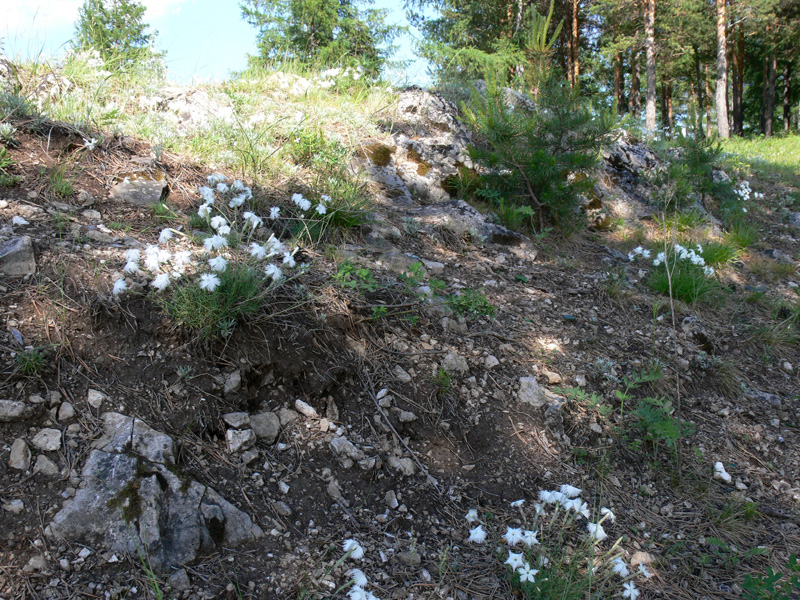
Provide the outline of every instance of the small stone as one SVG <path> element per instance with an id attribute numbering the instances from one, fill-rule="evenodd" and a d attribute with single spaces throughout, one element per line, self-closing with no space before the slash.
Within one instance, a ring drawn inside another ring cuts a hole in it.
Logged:
<path id="1" fill-rule="evenodd" d="M 46 476 L 54 476 L 59 474 L 59 469 L 55 463 L 44 455 L 38 455 L 33 470 L 34 473 L 40 473 Z"/>
<path id="2" fill-rule="evenodd" d="M 228 396 L 235 393 L 239 391 L 241 387 L 241 373 L 237 370 L 228 374 L 225 379 L 223 391 L 224 395 Z"/>
<path id="3" fill-rule="evenodd" d="M 12 445 L 8 464 L 11 468 L 23 471 L 29 469 L 31 458 L 31 451 L 23 438 L 17 438 Z"/>
<path id="4" fill-rule="evenodd" d="M 191 584 L 187 571 L 185 569 L 181 569 L 176 572 L 172 574 L 169 578 L 168 582 L 171 589 L 179 591 L 188 589 Z"/>
<path id="5" fill-rule="evenodd" d="M 286 482 L 282 481 L 278 483 L 278 489 L 280 493 L 285 495 L 289 492 L 290 488 L 290 487 Z"/>
<path id="6" fill-rule="evenodd" d="M 465 374 L 469 370 L 469 366 L 465 358 L 455 351 L 449 351 L 442 360 L 440 366 L 449 373 L 458 374 Z"/>
<path id="7" fill-rule="evenodd" d="M 87 396 L 87 402 L 92 408 L 99 409 L 102 405 L 108 398 L 105 394 L 97 390 L 89 389 Z"/>
<path id="8" fill-rule="evenodd" d="M 416 466 L 414 462 L 411 458 L 399 458 L 390 456 L 387 461 L 389 466 L 400 472 L 406 476 L 411 476 L 415 474 L 416 470 Z"/>
<path id="9" fill-rule="evenodd" d="M 82 216 L 88 220 L 93 221 L 102 221 L 102 216 L 100 212 L 96 210 L 89 209 L 82 212 Z"/>
<path id="10" fill-rule="evenodd" d="M 222 417 L 225 423 L 234 428 L 239 429 L 247 428 L 250 424 L 250 415 L 246 412 L 234 412 L 225 414 Z"/>
<path id="11" fill-rule="evenodd" d="M 297 412 L 291 409 L 287 408 L 282 408 L 278 410 L 278 414 L 280 425 L 284 427 L 298 419 L 301 416 Z"/>
<path id="12" fill-rule="evenodd" d="M 63 558 L 59 560 L 59 565 L 60 569 L 66 572 L 69 572 L 71 566 L 69 560 L 65 558 Z"/>
<path id="13" fill-rule="evenodd" d="M 412 382 L 412 378 L 410 374 L 404 369 L 399 365 L 395 365 L 394 370 L 393 368 L 393 373 L 397 380 L 402 383 L 407 384 Z"/>
<path id="14" fill-rule="evenodd" d="M 322 418 L 320 421 L 319 425 L 320 429 L 323 433 L 328 431 L 330 427 L 331 423 L 330 422 L 327 418 Z"/>
<path id="15" fill-rule="evenodd" d="M 316 410 L 307 403 L 300 399 L 296 399 L 294 404 L 295 410 L 309 418 L 314 419 L 319 418 L 319 415 Z"/>
<path id="16" fill-rule="evenodd" d="M 793 371 L 793 366 L 790 362 L 786 361 L 785 360 L 782 364 L 782 366 L 783 370 L 788 373 L 792 373 Z"/>
<path id="17" fill-rule="evenodd" d="M 50 452 L 57 450 L 61 447 L 61 440 L 62 434 L 60 430 L 51 428 L 43 428 L 34 437 L 31 442 L 33 446 L 41 451 Z"/>
<path id="18" fill-rule="evenodd" d="M 579 374 L 574 377 L 576 384 L 580 387 L 584 387 L 588 384 L 587 383 L 585 375 L 581 374 Z"/>
<path id="19" fill-rule="evenodd" d="M 399 421 L 402 423 L 408 423 L 417 420 L 417 416 L 413 412 L 409 411 L 401 410 L 399 416 Z"/>
<path id="20" fill-rule="evenodd" d="M 227 429 L 226 436 L 230 452 L 235 453 L 246 450 L 253 446 L 256 441 L 256 436 L 252 429 L 239 430 L 235 429 Z"/>
<path id="21" fill-rule="evenodd" d="M 44 404 L 45 400 L 42 396 L 38 394 L 34 394 L 34 395 L 29 396 L 28 401 L 30 403 L 36 405 Z"/>
<path id="22" fill-rule="evenodd" d="M 17 514 L 21 513 L 24 509 L 24 505 L 23 501 L 19 499 L 15 499 L 7 503 L 2 504 L 2 509 L 13 514 Z"/>
<path id="23" fill-rule="evenodd" d="M 40 555 L 36 555 L 31 558 L 23 568 L 23 571 L 29 573 L 40 571 L 46 571 L 48 568 L 48 562 L 44 556 Z"/>
<path id="24" fill-rule="evenodd" d="M 544 370 L 543 373 L 547 378 L 550 385 L 556 385 L 562 382 L 562 376 L 557 373 L 548 370 Z"/>
<path id="25" fill-rule="evenodd" d="M 32 243 L 30 236 L 22 236 L 0 242 L 0 271 L 8 276 L 20 276 L 31 275 L 36 272 L 36 261 Z"/>
<path id="26" fill-rule="evenodd" d="M 273 506 L 279 516 L 286 517 L 290 517 L 292 514 L 292 509 L 288 505 L 288 504 L 282 501 L 273 502 Z"/>
<path id="27" fill-rule="evenodd" d="M 500 361 L 493 355 L 488 355 L 485 359 L 484 364 L 485 368 L 490 370 L 500 364 Z"/>
<path id="28" fill-rule="evenodd" d="M 404 565 L 408 567 L 418 567 L 421 563 L 421 557 L 417 552 L 413 551 L 405 551 L 397 554 L 397 559 Z"/>
<path id="29" fill-rule="evenodd" d="M 737 478 L 735 482 L 735 486 L 737 490 L 742 491 L 743 491 L 748 489 L 747 485 Z"/>
<path id="30" fill-rule="evenodd" d="M 440 262 L 425 260 L 423 258 L 422 262 L 426 270 L 430 273 L 434 275 L 441 275 L 444 271 L 445 265 Z"/>
<path id="31" fill-rule="evenodd" d="M 326 489 L 328 494 L 335 500 L 339 500 L 342 496 L 341 490 L 336 480 L 331 480 L 328 484 Z"/>
<path id="32" fill-rule="evenodd" d="M 388 507 L 392 509 L 396 509 L 399 505 L 396 494 L 393 490 L 388 490 L 385 495 L 385 501 Z"/>
<path id="33" fill-rule="evenodd" d="M 25 419 L 33 415 L 35 409 L 31 406 L 19 401 L 4 400 L 0 400 L 0 422 L 12 422 Z"/>
<path id="34" fill-rule="evenodd" d="M 74 418 L 75 414 L 75 410 L 72 404 L 68 402 L 65 402 L 60 405 L 57 415 L 57 418 L 60 423 L 64 423 Z"/>
<path id="35" fill-rule="evenodd" d="M 521 377 L 519 380 L 520 384 L 520 388 L 517 396 L 519 401 L 526 404 L 529 404 L 535 407 L 540 407 L 546 404 L 545 390 L 539 385 L 537 379 L 534 377 Z"/>
<path id="36" fill-rule="evenodd" d="M 251 449 L 246 451 L 242 455 L 241 459 L 243 465 L 248 465 L 255 461 L 259 457 L 259 453 L 256 449 Z"/>
<path id="37" fill-rule="evenodd" d="M 250 416 L 250 424 L 258 439 L 269 445 L 274 444 L 280 433 L 281 422 L 278 416 L 272 412 L 266 412 Z"/>

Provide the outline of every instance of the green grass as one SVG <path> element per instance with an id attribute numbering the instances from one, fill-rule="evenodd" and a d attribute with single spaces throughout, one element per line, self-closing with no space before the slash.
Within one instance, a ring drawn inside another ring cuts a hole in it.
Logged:
<path id="1" fill-rule="evenodd" d="M 716 280 L 705 275 L 700 267 L 693 265 L 687 261 L 678 261 L 671 273 L 671 283 L 664 265 L 655 268 L 648 277 L 647 284 L 655 291 L 668 296 L 670 295 L 670 282 L 673 297 L 689 304 L 703 303 L 710 304 L 717 302 L 722 296 L 722 288 Z"/>
<path id="2" fill-rule="evenodd" d="M 745 138 L 733 137 L 722 142 L 724 152 L 730 155 L 729 160 L 750 166 L 754 172 L 762 176 L 777 178 L 792 185 L 800 187 L 800 135 L 795 134 L 784 137 L 774 137 L 770 138 L 756 137 Z"/>
<path id="3" fill-rule="evenodd" d="M 68 164 L 64 163 L 55 163 L 47 172 L 47 178 L 52 194 L 61 198 L 69 198 L 75 194 L 73 182 L 68 173 Z"/>
<path id="4" fill-rule="evenodd" d="M 724 238 L 738 249 L 744 249 L 755 243 L 760 237 L 760 229 L 750 221 L 742 217 L 738 217 L 734 219 L 731 219 L 728 224 L 728 231 Z"/>
<path id="5" fill-rule="evenodd" d="M 20 371 L 23 375 L 30 376 L 37 376 L 41 374 L 45 366 L 45 357 L 42 351 L 36 348 L 29 348 L 17 354 L 17 364 Z"/>
<path id="6" fill-rule="evenodd" d="M 702 256 L 707 265 L 717 268 L 723 267 L 737 259 L 739 256 L 739 247 L 732 243 L 716 241 L 714 242 L 709 242 L 703 245 L 703 249 Z"/>

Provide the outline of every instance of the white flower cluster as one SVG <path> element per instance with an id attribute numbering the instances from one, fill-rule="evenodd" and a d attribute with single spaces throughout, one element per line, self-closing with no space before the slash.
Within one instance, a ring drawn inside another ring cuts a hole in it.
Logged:
<path id="1" fill-rule="evenodd" d="M 580 498 L 582 489 L 566 484 L 555 490 L 541 490 L 538 496 L 540 503 L 534 504 L 531 529 L 507 526 L 505 533 L 500 537 L 508 547 L 508 556 L 504 563 L 519 576 L 521 583 L 535 584 L 540 571 L 549 567 L 550 561 L 545 552 L 548 541 L 537 539 L 540 532 L 544 535 L 555 528 L 562 532 L 576 524 L 579 518 L 585 519 L 586 539 L 593 547 L 608 538 L 602 523 L 615 521 L 615 514 L 609 508 L 601 508 L 598 522 L 591 521 L 591 512 L 586 502 Z M 632 580 L 633 576 L 620 555 L 611 556 L 616 546 L 606 553 L 608 568 L 623 579 L 623 597 L 635 600 L 641 594 Z M 468 542 L 483 544 L 489 536 L 482 523 L 469 530 Z M 472 508 L 466 513 L 465 518 L 470 525 L 480 520 L 477 509 Z M 529 520 L 522 508 L 525 499 L 512 502 L 511 506 L 520 510 L 523 521 Z M 645 566 L 641 565 L 637 574 L 647 577 L 652 576 Z M 518 552 L 511 550 L 521 544 L 525 546 Z M 592 568 L 596 570 L 600 565 L 594 563 Z"/>
<path id="2" fill-rule="evenodd" d="M 356 81 L 357 81 L 364 75 L 364 69 L 360 66 L 354 67 L 348 67 L 343 69 L 339 68 L 333 68 L 320 72 L 317 84 L 324 89 L 334 86 L 337 78 L 345 78 L 349 77 Z"/>
<path id="3" fill-rule="evenodd" d="M 231 260 L 248 255 L 256 263 L 278 256 L 284 268 L 296 268 L 295 252 L 285 246 L 272 234 L 264 244 L 251 240 L 255 230 L 263 225 L 264 219 L 251 211 L 244 211 L 241 217 L 241 224 L 238 218 L 238 209 L 244 202 L 252 197 L 252 190 L 237 179 L 228 185 L 226 176 L 216 173 L 207 177 L 209 186 L 200 187 L 199 192 L 204 201 L 197 214 L 206 220 L 214 232 L 203 240 L 203 248 L 207 254 L 196 262 L 196 253 L 191 250 L 180 250 L 170 251 L 166 246 L 181 232 L 168 228 L 161 230 L 158 245 L 152 244 L 146 247 L 143 254 L 138 248 L 127 251 L 124 273 L 130 275 L 143 275 L 142 260 L 144 268 L 151 276 L 150 285 L 160 292 L 166 289 L 173 279 L 188 274 L 189 268 L 207 264 L 209 271 L 199 274 L 199 287 L 212 293 L 221 283 L 219 274 L 226 271 Z M 263 267 L 264 275 L 276 284 L 284 279 L 284 273 L 277 264 L 270 263 Z M 216 194 L 224 195 L 223 201 L 227 200 L 227 206 L 235 210 L 232 220 L 218 208 Z M 129 288 L 124 275 L 114 283 L 113 295 L 118 296 Z M 236 227 L 241 229 L 237 238 L 241 240 L 240 248 L 230 248 L 230 235 Z M 272 207 L 269 219 L 277 219 L 280 212 L 279 207 Z M 191 272 L 197 274 L 198 268 Z"/>
<path id="4" fill-rule="evenodd" d="M 368 584 L 368 579 L 362 570 L 355 568 L 348 571 L 352 585 L 347 595 L 350 600 L 379 600 L 377 596 L 372 592 L 365 589 Z M 357 560 L 363 559 L 364 555 L 364 548 L 354 539 L 347 539 L 343 544 L 344 555 L 338 564 L 348 557 Z"/>
<path id="5" fill-rule="evenodd" d="M 755 192 L 752 190 L 748 181 L 744 180 L 734 189 L 734 193 L 743 201 L 748 201 L 751 197 L 755 200 L 764 199 L 764 193 Z"/>
<path id="6" fill-rule="evenodd" d="M 649 249 L 645 249 L 641 246 L 639 246 L 632 251 L 632 252 L 628 254 L 628 258 L 631 262 L 635 261 L 637 256 L 641 256 L 646 259 L 650 259 L 651 253 Z"/>
<path id="7" fill-rule="evenodd" d="M 706 265 L 705 260 L 702 256 L 703 248 L 699 243 L 693 248 L 688 248 L 678 243 L 675 243 L 673 249 L 678 260 L 685 260 L 696 266 L 701 267 L 705 276 L 710 277 L 716 273 L 713 267 Z M 650 259 L 651 251 L 640 246 L 627 255 L 629 259 L 632 263 L 640 256 L 646 259 Z M 667 256 L 665 252 L 661 250 L 652 262 L 653 266 L 659 266 L 667 263 Z"/>
<path id="8" fill-rule="evenodd" d="M 296 193 L 291 198 L 292 201 L 301 211 L 306 212 L 310 210 L 312 206 L 311 201 L 303 197 L 302 194 Z M 324 195 L 324 194 L 320 196 L 320 201 L 315 208 L 315 211 L 321 216 L 327 214 L 327 208 L 326 204 L 331 200 L 330 196 Z M 272 211 L 278 211 L 279 214 L 279 209 L 273 207 Z"/>

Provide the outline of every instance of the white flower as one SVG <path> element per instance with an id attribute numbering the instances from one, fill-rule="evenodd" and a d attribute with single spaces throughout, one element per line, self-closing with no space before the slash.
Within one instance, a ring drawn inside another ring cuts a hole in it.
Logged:
<path id="1" fill-rule="evenodd" d="M 205 273 L 200 276 L 200 281 L 199 285 L 201 289 L 211 292 L 215 290 L 221 283 L 219 278 L 217 275 L 210 273 Z"/>
<path id="2" fill-rule="evenodd" d="M 550 563 L 549 558 L 543 555 L 540 555 L 537 561 L 538 566 L 543 567 L 545 567 Z"/>
<path id="3" fill-rule="evenodd" d="M 643 249 L 641 254 L 644 258 L 649 259 L 651 255 L 651 251 L 648 249 Z"/>
<path id="4" fill-rule="evenodd" d="M 205 219 L 209 217 L 211 213 L 211 209 L 209 204 L 202 204 L 198 210 L 198 216 Z"/>
<path id="5" fill-rule="evenodd" d="M 161 273 L 151 282 L 151 286 L 155 287 L 157 290 L 162 291 L 169 285 L 170 281 L 169 275 L 165 273 Z"/>
<path id="6" fill-rule="evenodd" d="M 210 220 L 210 224 L 212 228 L 216 230 L 223 226 L 227 224 L 226 218 L 220 215 L 217 215 Z"/>
<path id="7" fill-rule="evenodd" d="M 587 530 L 592 538 L 597 541 L 603 541 L 608 537 L 601 524 L 591 523 L 591 522 L 587 524 Z"/>
<path id="8" fill-rule="evenodd" d="M 161 232 L 159 236 L 159 243 L 164 244 L 168 242 L 168 241 L 172 239 L 174 234 L 172 230 L 168 228 L 164 228 Z"/>
<path id="9" fill-rule="evenodd" d="M 330 202 L 331 201 L 331 197 L 328 195 L 322 194 L 320 197 L 321 202 L 326 203 Z"/>
<path id="10" fill-rule="evenodd" d="M 524 583 L 525 582 L 535 583 L 534 576 L 538 574 L 538 570 L 532 569 L 527 562 L 525 564 L 517 569 L 520 575 L 520 581 Z"/>
<path id="11" fill-rule="evenodd" d="M 706 277 L 711 277 L 713 276 L 715 272 L 713 268 L 714 267 L 707 266 L 703 268 L 704 273 Z"/>
<path id="12" fill-rule="evenodd" d="M 267 241 L 267 245 L 270 251 L 275 254 L 284 253 L 285 249 L 282 243 L 272 235 Z"/>
<path id="13" fill-rule="evenodd" d="M 632 262 L 634 261 L 635 257 L 633 253 L 629 253 L 627 256 L 629 261 Z"/>
<path id="14" fill-rule="evenodd" d="M 641 574 L 647 578 L 651 578 L 652 574 L 647 568 L 644 564 L 640 564 L 638 569 L 640 574 Z"/>
<path id="15" fill-rule="evenodd" d="M 366 591 L 362 587 L 358 586 L 354 586 L 347 594 L 350 600 L 368 600 L 368 595 Z"/>
<path id="16" fill-rule="evenodd" d="M 477 509 L 473 508 L 469 509 L 465 516 L 465 519 L 470 523 L 474 522 L 478 520 L 478 514 Z"/>
<path id="17" fill-rule="evenodd" d="M 208 180 L 209 185 L 216 185 L 217 183 L 227 181 L 227 177 L 219 173 L 213 173 L 207 177 L 207 182 Z"/>
<path id="18" fill-rule="evenodd" d="M 218 256 L 207 261 L 213 271 L 219 272 L 223 272 L 226 270 L 228 261 L 222 256 Z"/>
<path id="19" fill-rule="evenodd" d="M 484 542 L 487 536 L 487 532 L 483 529 L 482 525 L 478 525 L 478 526 L 470 530 L 470 535 L 468 541 L 480 544 Z"/>
<path id="20" fill-rule="evenodd" d="M 231 188 L 232 190 L 236 191 L 240 191 L 246 189 L 244 185 L 241 181 L 237 179 L 232 183 Z"/>
<path id="21" fill-rule="evenodd" d="M 726 470 L 722 462 L 717 461 L 714 466 L 714 478 L 715 478 L 725 483 L 730 484 L 732 479 L 730 474 Z"/>
<path id="22" fill-rule="evenodd" d="M 567 509 L 572 510 L 588 519 L 590 518 L 590 511 L 587 503 L 583 501 L 579 498 L 575 498 L 564 503 L 564 507 Z"/>
<path id="23" fill-rule="evenodd" d="M 291 268 L 295 267 L 296 263 L 296 262 L 291 252 L 286 251 L 288 252 L 284 252 L 283 263 L 287 265 L 290 269 Z"/>
<path id="24" fill-rule="evenodd" d="M 258 260 L 262 260 L 266 258 L 267 254 L 266 248 L 263 246 L 255 242 L 252 242 L 249 249 L 251 255 Z"/>
<path id="25" fill-rule="evenodd" d="M 511 502 L 511 507 L 514 508 L 518 508 L 522 507 L 525 501 L 524 499 L 521 499 Z"/>
<path id="26" fill-rule="evenodd" d="M 219 182 L 216 186 L 216 191 L 222 193 L 226 193 L 230 190 L 227 184 Z"/>
<path id="27" fill-rule="evenodd" d="M 510 552 L 507 560 L 503 563 L 511 567 L 512 571 L 516 571 L 518 568 L 522 567 L 525 563 L 523 559 L 523 553 L 519 553 Z"/>
<path id="28" fill-rule="evenodd" d="M 534 503 L 535 516 L 537 516 L 537 517 L 545 511 L 545 508 L 543 504 Z"/>
<path id="29" fill-rule="evenodd" d="M 605 507 L 601 508 L 601 515 L 603 515 L 604 519 L 606 518 L 612 522 L 615 522 L 615 514 L 609 509 Z"/>
<path id="30" fill-rule="evenodd" d="M 172 263 L 175 273 L 180 274 L 184 272 L 186 266 L 192 263 L 191 259 L 192 255 L 191 251 L 186 250 L 177 252 L 173 255 L 173 259 Z"/>
<path id="31" fill-rule="evenodd" d="M 120 277 L 115 283 L 113 287 L 113 291 L 112 292 L 115 297 L 126 291 L 128 287 L 124 279 Z"/>
<path id="32" fill-rule="evenodd" d="M 523 538 L 522 528 L 515 528 L 507 527 L 507 532 L 501 537 L 511 546 L 518 544 Z"/>
<path id="33" fill-rule="evenodd" d="M 224 236 L 230 234 L 231 230 L 230 226 L 226 225 L 222 225 L 217 231 L 218 234 Z"/>
<path id="34" fill-rule="evenodd" d="M 254 229 L 262 224 L 262 219 L 258 216 L 253 213 L 248 211 L 243 214 L 244 219 L 250 223 Z"/>
<path id="35" fill-rule="evenodd" d="M 22 226 L 29 225 L 29 223 L 27 220 L 20 216 L 14 216 L 12 219 L 12 223 L 13 225 Z"/>
<path id="36" fill-rule="evenodd" d="M 125 266 L 123 270 L 126 273 L 131 274 L 135 274 L 140 270 L 140 266 L 138 262 L 134 261 L 128 261 Z"/>
<path id="37" fill-rule="evenodd" d="M 355 568 L 348 572 L 351 578 L 354 582 L 354 586 L 359 587 L 365 587 L 368 583 L 367 577 L 362 570 Z"/>
<path id="38" fill-rule="evenodd" d="M 215 200 L 214 191 L 210 187 L 204 186 L 199 187 L 199 192 L 205 203 L 209 204 L 213 204 Z"/>
<path id="39" fill-rule="evenodd" d="M 297 203 L 298 207 L 303 211 L 308 211 L 311 207 L 312 205 L 310 201 L 304 198 L 299 202 Z"/>
<path id="40" fill-rule="evenodd" d="M 90 140 L 83 138 L 84 143 L 86 148 L 90 151 L 94 150 L 98 141 L 97 139 L 92 137 Z"/>
<path id="41" fill-rule="evenodd" d="M 270 264 L 265 267 L 265 273 L 267 277 L 270 277 L 276 282 L 280 281 L 283 277 L 282 273 L 279 267 L 273 264 Z"/>
<path id="42" fill-rule="evenodd" d="M 141 255 L 140 250 L 136 249 L 131 249 L 126 252 L 125 257 L 128 262 L 132 261 L 137 262 L 140 260 Z"/>
<path id="43" fill-rule="evenodd" d="M 229 201 L 228 205 L 232 208 L 237 208 L 243 205 L 247 198 L 247 194 L 243 193 L 236 196 Z"/>
<path id="44" fill-rule="evenodd" d="M 534 545 L 538 545 L 540 543 L 537 538 L 538 531 L 529 530 L 525 530 L 522 537 L 522 540 L 524 544 L 530 547 Z"/>
<path id="45" fill-rule="evenodd" d="M 563 484 L 560 488 L 561 493 L 570 498 L 575 498 L 581 494 L 582 490 L 576 487 L 572 486 L 568 484 Z M 637 249 L 637 250 L 641 250 L 641 247 Z"/>
<path id="46" fill-rule="evenodd" d="M 321 203 L 319 203 L 316 208 L 317 213 L 320 215 L 324 215 L 327 213 L 327 209 L 325 205 Z"/>
<path id="47" fill-rule="evenodd" d="M 350 553 L 349 556 L 354 559 L 362 559 L 364 555 L 364 551 L 362 546 L 354 539 L 347 539 L 343 544 L 343 549 L 345 553 Z"/>
<path id="48" fill-rule="evenodd" d="M 218 250 L 224 247 L 227 247 L 228 245 L 227 239 L 221 235 L 213 235 L 205 239 L 203 244 L 205 249 L 209 251 Z"/>
<path id="49" fill-rule="evenodd" d="M 299 206 L 299 204 L 304 198 L 301 193 L 296 193 L 292 195 L 291 199 L 293 203 Z"/>
<path id="50" fill-rule="evenodd" d="M 631 581 L 630 581 L 623 584 L 624 589 L 623 593 L 623 597 L 628 598 L 631 600 L 636 600 L 640 594 L 639 590 L 635 586 L 635 584 Z"/>
<path id="51" fill-rule="evenodd" d="M 617 557 L 611 563 L 613 571 L 618 575 L 623 578 L 628 577 L 629 573 L 629 569 L 623 560 L 619 557 Z"/>
<path id="52" fill-rule="evenodd" d="M 280 208 L 278 207 L 272 207 L 270 211 L 270 216 L 268 217 L 272 220 L 275 220 L 279 218 L 280 214 Z"/>

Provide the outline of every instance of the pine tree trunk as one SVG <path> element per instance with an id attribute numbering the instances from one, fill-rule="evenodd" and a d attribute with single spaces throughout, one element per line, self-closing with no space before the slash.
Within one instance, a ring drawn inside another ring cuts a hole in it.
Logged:
<path id="1" fill-rule="evenodd" d="M 715 107 L 717 116 L 717 128 L 719 137 L 723 139 L 729 138 L 728 110 L 727 99 L 727 86 L 728 82 L 727 69 L 727 34 L 726 29 L 727 25 L 726 0 L 716 0 L 717 32 L 717 42 Z"/>
<path id="2" fill-rule="evenodd" d="M 656 128 L 656 64 L 654 30 L 655 0 L 645 0 L 645 24 L 646 74 L 646 128 L 649 135 L 654 135 Z"/>
<path id="3" fill-rule="evenodd" d="M 631 66 L 631 90 L 629 96 L 629 112 L 637 119 L 640 117 L 640 88 L 638 52 L 632 49 Z"/>
<path id="4" fill-rule="evenodd" d="M 784 71 L 784 81 L 783 104 L 783 126 L 784 132 L 788 134 L 790 130 L 791 112 L 791 63 L 786 63 Z"/>
<path id="5" fill-rule="evenodd" d="M 733 134 L 742 136 L 741 109 L 741 99 L 739 81 L 739 64 L 742 58 L 739 53 L 739 45 L 736 39 L 736 33 L 734 33 L 734 42 L 732 45 L 732 59 L 731 63 L 732 85 L 732 98 L 733 104 L 732 108 Z"/>
<path id="6" fill-rule="evenodd" d="M 572 0 L 572 29 L 573 69 L 573 83 L 578 86 L 580 79 L 579 36 L 578 12 L 579 10 L 579 0 Z"/>
<path id="7" fill-rule="evenodd" d="M 698 86 L 691 84 L 689 87 L 691 95 L 692 104 L 694 108 L 693 113 L 693 124 L 694 130 L 698 136 L 703 134 L 702 123 L 699 117 L 702 115 L 702 114 L 698 107 L 698 99 L 697 94 Z"/>
<path id="8" fill-rule="evenodd" d="M 667 119 L 668 131 L 669 139 L 672 140 L 674 132 L 674 125 L 673 102 L 672 87 L 671 83 L 666 86 L 667 88 L 667 97 L 666 101 L 667 109 Z"/>
<path id="9" fill-rule="evenodd" d="M 709 100 L 706 104 L 706 133 L 707 137 L 711 137 L 713 125 L 712 124 L 711 110 L 710 93 L 710 80 L 708 68 L 708 65 L 705 65 L 705 95 Z"/>
<path id="10" fill-rule="evenodd" d="M 613 92 L 616 109 L 617 114 L 622 114 L 624 111 L 624 101 L 622 91 L 622 57 L 620 52 L 617 52 L 614 57 L 613 78 Z"/>
<path id="11" fill-rule="evenodd" d="M 704 135 L 703 126 L 703 114 L 705 110 L 705 100 L 703 84 L 703 79 L 701 74 L 699 50 L 695 45 L 694 49 L 696 84 L 697 96 L 696 94 L 697 102 L 697 113 L 695 117 L 695 130 L 697 135 L 702 137 Z"/>
<path id="12" fill-rule="evenodd" d="M 776 82 L 777 70 L 777 55 L 774 49 L 770 52 L 769 63 L 769 68 L 768 85 L 766 103 L 765 126 L 764 133 L 766 137 L 771 137 L 773 132 L 773 128 L 775 101 Z"/>

